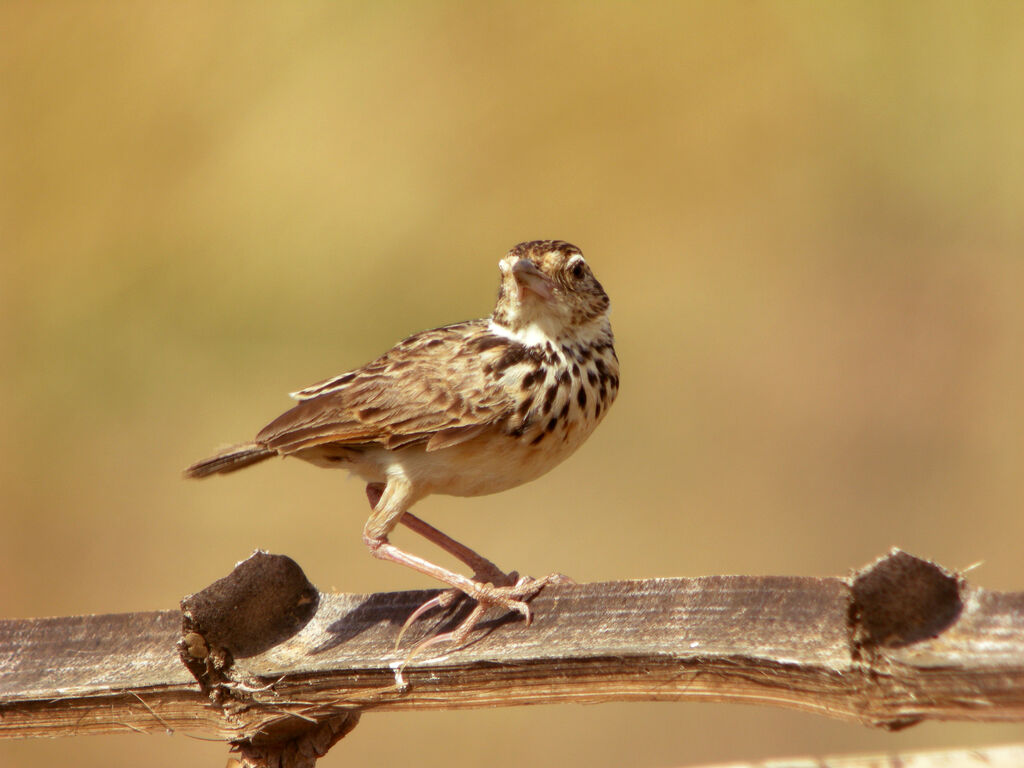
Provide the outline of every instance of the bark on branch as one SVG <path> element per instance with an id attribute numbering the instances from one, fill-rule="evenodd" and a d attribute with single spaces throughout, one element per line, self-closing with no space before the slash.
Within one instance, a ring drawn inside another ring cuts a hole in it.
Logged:
<path id="1" fill-rule="evenodd" d="M 850 578 L 720 576 L 548 586 L 531 603 L 536 616 L 532 627 L 513 616 L 496 616 L 460 650 L 434 646 L 408 662 L 397 685 L 395 672 L 416 640 L 455 624 L 468 606 L 420 620 L 395 651 L 396 634 L 410 612 L 435 593 L 426 591 L 363 595 L 317 593 L 291 559 L 257 552 L 226 577 L 183 602 L 181 611 L 0 621 L 0 736 L 53 736 L 122 731 L 182 730 L 230 739 L 252 764 L 309 765 L 354 726 L 362 710 L 439 709 L 618 700 L 727 701 L 778 705 L 888 728 L 901 728 L 926 719 L 1024 721 L 1024 593 L 999 593 L 977 588 L 932 563 L 895 551 Z"/>

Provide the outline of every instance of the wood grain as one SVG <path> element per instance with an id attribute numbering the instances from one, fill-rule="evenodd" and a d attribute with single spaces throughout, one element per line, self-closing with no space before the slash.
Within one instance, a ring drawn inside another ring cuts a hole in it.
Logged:
<path id="1" fill-rule="evenodd" d="M 227 592 L 226 613 L 195 608 L 216 603 L 216 594 L 188 597 L 181 611 L 0 621 L 0 737 L 178 730 L 224 738 L 243 745 L 273 744 L 316 731 L 321 747 L 353 727 L 360 711 L 470 708 L 559 702 L 648 701 L 729 701 L 783 706 L 894 729 L 926 719 L 1024 721 L 1024 593 L 997 593 L 974 587 L 935 565 L 895 551 L 852 578 L 721 576 L 548 586 L 531 602 L 536 618 L 531 627 L 515 616 L 494 617 L 460 650 L 436 646 L 409 661 L 398 686 L 395 673 L 416 640 L 455 624 L 468 606 L 419 621 L 396 652 L 396 634 L 408 615 L 435 591 L 364 595 L 311 593 L 305 578 L 283 579 L 279 555 L 254 555 L 242 592 Z M 238 621 L 239 609 L 251 617 L 284 615 L 289 637 L 264 620 L 272 646 L 244 633 L 251 621 Z M 275 578 L 260 586 L 261 569 L 273 566 Z M 286 607 L 304 606 L 313 594 L 308 616 Z M 183 652 L 201 683 L 181 661 Z"/>

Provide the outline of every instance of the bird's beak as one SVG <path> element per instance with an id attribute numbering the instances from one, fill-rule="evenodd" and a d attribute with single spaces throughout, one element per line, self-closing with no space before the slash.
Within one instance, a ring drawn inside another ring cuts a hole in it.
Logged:
<path id="1" fill-rule="evenodd" d="M 526 289 L 532 292 L 539 297 L 547 301 L 553 300 L 554 296 L 553 286 L 550 279 L 529 259 L 521 258 L 512 265 L 512 272 L 521 290 Z"/>

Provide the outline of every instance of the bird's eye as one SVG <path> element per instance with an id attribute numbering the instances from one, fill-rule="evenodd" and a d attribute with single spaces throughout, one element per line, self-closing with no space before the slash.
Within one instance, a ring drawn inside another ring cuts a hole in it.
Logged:
<path id="1" fill-rule="evenodd" d="M 576 261 L 572 266 L 570 270 L 572 275 L 576 279 L 580 279 L 584 276 L 585 272 L 585 267 L 583 261 Z"/>

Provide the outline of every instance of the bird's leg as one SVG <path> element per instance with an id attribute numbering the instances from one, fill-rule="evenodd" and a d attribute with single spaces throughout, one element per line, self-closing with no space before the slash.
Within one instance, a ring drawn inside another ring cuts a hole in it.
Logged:
<path id="1" fill-rule="evenodd" d="M 424 537 L 473 569 L 474 580 L 487 582 L 497 585 L 506 585 L 514 583 L 517 578 L 515 574 L 506 574 L 493 562 L 457 541 L 451 538 L 438 529 L 407 511 L 400 520 L 401 524 Z"/>
<path id="2" fill-rule="evenodd" d="M 542 579 L 516 578 L 514 583 L 493 584 L 469 578 L 400 549 L 388 541 L 388 535 L 398 522 L 408 515 L 406 511 L 409 487 L 406 481 L 393 480 L 382 487 L 378 484 L 367 485 L 367 497 L 375 507 L 363 531 L 363 540 L 375 557 L 403 565 L 447 584 L 480 603 L 466 620 L 452 633 L 446 633 L 441 640 L 464 640 L 487 607 L 498 606 L 520 613 L 529 625 L 532 620 L 532 612 L 525 601 L 545 585 L 557 579 L 555 575 Z M 479 573 L 499 576 L 502 582 L 506 582 L 510 579 L 492 563 L 417 518 L 413 517 L 409 526 L 460 559 Z M 430 608 L 452 604 L 457 593 L 446 592 L 417 609 L 406 626 Z"/>
<path id="3" fill-rule="evenodd" d="M 438 529 L 406 510 L 398 521 L 411 530 L 419 534 L 473 569 L 474 580 L 500 586 L 514 584 L 519 577 L 516 573 L 507 574 L 491 561 L 473 550 L 448 536 Z M 369 483 L 366 489 L 367 497 L 371 507 L 375 509 L 384 493 L 385 485 L 381 483 Z"/>

